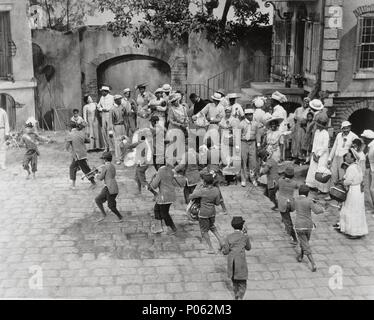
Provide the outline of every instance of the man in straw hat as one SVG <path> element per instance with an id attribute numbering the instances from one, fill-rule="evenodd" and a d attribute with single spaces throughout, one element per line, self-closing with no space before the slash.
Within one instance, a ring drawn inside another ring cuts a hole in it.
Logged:
<path id="1" fill-rule="evenodd" d="M 0 169 L 1 169 L 5 170 L 6 168 L 5 161 L 6 163 L 6 143 L 5 143 L 9 136 L 10 129 L 8 117 L 7 113 L 4 109 L 0 107 Z"/>
<path id="2" fill-rule="evenodd" d="M 364 131 L 361 136 L 365 143 L 367 147 L 367 156 L 368 164 L 366 167 L 368 168 L 369 174 L 367 175 L 369 180 L 369 186 L 370 196 L 369 200 L 373 217 L 374 215 L 374 131 L 370 130 L 364 130 Z"/>
<path id="3" fill-rule="evenodd" d="M 261 137 L 259 129 L 259 124 L 253 120 L 254 110 L 252 109 L 245 109 L 245 119 L 240 122 L 239 128 L 241 131 L 241 154 L 242 160 L 241 179 L 241 183 L 242 187 L 246 186 L 247 179 L 250 179 L 252 183 L 256 186 L 257 184 L 256 180 L 255 171 L 257 168 L 257 150 L 261 145 Z"/>
<path id="4" fill-rule="evenodd" d="M 231 106 L 232 110 L 232 116 L 237 117 L 235 118 L 242 119 L 244 116 L 244 112 L 242 107 L 238 102 L 237 104 L 237 99 L 240 98 L 240 95 L 236 93 L 230 93 L 227 97 L 229 101 L 229 106 Z"/>
<path id="5" fill-rule="evenodd" d="M 324 184 L 317 181 L 316 182 L 315 175 L 317 171 L 322 169 L 326 169 L 328 164 L 329 150 L 329 134 L 327 130 L 328 126 L 328 118 L 325 114 L 321 114 L 316 117 L 315 122 L 317 129 L 315 133 L 313 142 L 312 155 L 310 165 L 306 179 L 306 185 L 313 189 L 317 189 L 321 193 L 328 193 L 329 189 L 329 183 Z"/>
<path id="6" fill-rule="evenodd" d="M 234 230 L 234 232 L 227 236 L 225 240 L 223 250 L 222 249 L 223 254 L 228 255 L 227 263 L 227 267 L 228 277 L 232 280 L 235 300 L 243 300 L 244 296 L 246 292 L 248 275 L 248 268 L 247 264 L 245 251 L 249 251 L 251 248 L 249 237 L 246 229 L 244 225 L 245 221 L 242 217 L 238 216 L 232 218 L 231 224 Z"/>
<path id="7" fill-rule="evenodd" d="M 328 167 L 331 171 L 332 176 L 331 181 L 334 185 L 338 180 L 341 180 L 344 176 L 344 170 L 340 169 L 343 162 L 343 158 L 350 148 L 351 148 L 353 140 L 358 138 L 356 134 L 351 131 L 351 123 L 348 121 L 342 121 L 341 128 L 342 132 L 338 133 L 328 159 Z M 329 196 L 326 200 L 332 200 Z"/>
<path id="8" fill-rule="evenodd" d="M 109 86 L 102 86 L 100 90 L 101 96 L 101 97 L 97 106 L 98 111 L 101 112 L 102 122 L 102 132 L 104 140 L 105 147 L 108 151 L 109 145 L 109 139 L 108 134 L 110 123 L 110 117 L 109 113 L 110 111 L 114 106 L 114 96 L 110 94 L 110 90 Z"/>
<path id="9" fill-rule="evenodd" d="M 131 90 L 130 88 L 126 88 L 123 92 L 123 101 L 122 101 L 125 111 L 125 127 L 126 135 L 130 137 L 132 136 L 136 129 L 136 125 L 137 109 L 136 105 L 135 100 L 131 99 Z"/>
<path id="10" fill-rule="evenodd" d="M 225 115 L 225 111 L 224 107 L 221 103 L 222 99 L 223 99 L 221 94 L 217 92 L 215 92 L 211 97 L 214 103 L 210 103 L 205 106 L 200 112 L 192 117 L 193 120 L 196 121 L 200 115 L 204 115 L 210 123 L 211 124 L 209 128 L 218 128 L 217 124 L 223 119 Z"/>
<path id="11" fill-rule="evenodd" d="M 121 137 L 126 134 L 125 133 L 125 120 L 124 113 L 125 115 L 125 110 L 122 104 L 123 99 L 121 95 L 115 95 L 114 98 L 114 102 L 115 100 L 114 106 L 110 111 L 110 128 L 114 133 L 114 144 L 115 154 L 117 161 L 117 165 L 121 164 L 121 154 L 120 147 Z"/>

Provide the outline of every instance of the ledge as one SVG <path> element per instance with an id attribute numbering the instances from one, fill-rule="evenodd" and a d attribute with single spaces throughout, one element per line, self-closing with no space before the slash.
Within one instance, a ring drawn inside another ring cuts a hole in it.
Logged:
<path id="1" fill-rule="evenodd" d="M 360 80 L 370 79 L 374 79 L 374 70 L 372 71 L 361 71 L 357 72 L 353 75 L 353 79 Z"/>
<path id="2" fill-rule="evenodd" d="M 303 95 L 305 92 L 304 88 L 299 88 L 296 86 L 294 86 L 290 88 L 286 88 L 283 82 L 279 83 L 275 82 L 274 83 L 268 82 L 252 82 L 250 85 L 251 88 L 255 90 L 260 92 L 265 95 L 271 94 L 275 91 L 279 91 L 283 94 L 288 95 Z"/>
<path id="3" fill-rule="evenodd" d="M 15 81 L 15 82 L 0 80 L 0 90 L 11 90 L 35 88 L 37 85 L 35 82 L 31 81 Z"/>

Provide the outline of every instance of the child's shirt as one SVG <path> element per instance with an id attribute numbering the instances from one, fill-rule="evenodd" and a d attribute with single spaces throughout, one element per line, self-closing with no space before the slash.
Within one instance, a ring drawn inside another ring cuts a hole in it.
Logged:
<path id="1" fill-rule="evenodd" d="M 111 163 L 107 162 L 98 176 L 97 179 L 101 181 L 104 180 L 105 185 L 108 189 L 108 190 L 111 195 L 118 194 L 119 192 L 118 186 L 117 182 L 115 178 L 116 174 L 116 170 L 114 165 Z"/>
<path id="2" fill-rule="evenodd" d="M 287 201 L 289 200 L 293 200 L 294 196 L 294 192 L 298 187 L 298 183 L 293 179 L 285 178 L 281 178 L 278 183 L 279 187 L 278 194 L 278 207 L 281 213 L 288 211 L 287 210 Z M 291 210 L 293 209 L 292 207 Z"/>
<path id="3" fill-rule="evenodd" d="M 324 212 L 324 208 L 320 205 L 316 203 L 311 199 L 305 196 L 298 195 L 294 200 L 296 213 L 295 225 L 295 229 L 300 230 L 311 230 L 315 227 L 312 218 L 312 212 L 316 214 L 321 214 Z"/>
<path id="4" fill-rule="evenodd" d="M 22 137 L 22 141 L 27 149 L 26 154 L 29 155 L 36 153 L 39 155 L 39 152 L 37 144 L 38 140 L 40 142 L 47 142 L 48 140 L 49 139 L 45 138 L 34 132 L 30 132 L 32 133 L 25 133 Z"/>
<path id="5" fill-rule="evenodd" d="M 199 218 L 209 218 L 214 217 L 216 213 L 215 206 L 219 206 L 221 198 L 220 196 L 220 192 L 218 188 L 212 185 L 209 186 L 203 186 L 200 188 L 196 188 L 195 190 L 190 197 L 191 200 L 200 198 L 200 209 Z"/>
<path id="6" fill-rule="evenodd" d="M 278 169 L 278 163 L 272 158 L 271 158 L 266 161 L 265 165 L 262 170 L 263 173 L 266 174 L 267 178 L 267 185 L 269 189 L 273 189 L 276 185 L 277 182 L 279 178 Z"/>

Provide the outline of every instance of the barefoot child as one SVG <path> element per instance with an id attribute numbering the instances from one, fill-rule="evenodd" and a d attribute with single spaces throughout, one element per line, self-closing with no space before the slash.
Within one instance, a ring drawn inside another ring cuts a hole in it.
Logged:
<path id="1" fill-rule="evenodd" d="M 200 229 L 202 237 L 206 242 L 209 248 L 207 252 L 209 254 L 215 254 L 209 235 L 209 230 L 213 233 L 217 239 L 220 245 L 220 251 L 222 248 L 223 242 L 219 233 L 215 225 L 215 221 L 216 211 L 215 206 L 220 205 L 221 201 L 220 191 L 214 184 L 214 177 L 210 174 L 206 174 L 202 175 L 204 184 L 201 188 L 197 187 L 190 197 L 190 200 L 201 198 L 200 203 L 201 205 L 199 215 L 199 221 Z"/>
<path id="2" fill-rule="evenodd" d="M 312 267 L 312 271 L 315 272 L 317 268 L 312 256 L 311 248 L 309 243 L 312 231 L 315 227 L 315 226 L 312 220 L 311 213 L 320 214 L 324 213 L 324 208 L 316 203 L 310 198 L 308 198 L 310 188 L 306 185 L 302 185 L 299 189 L 299 196 L 295 197 L 294 201 L 295 203 L 296 216 L 295 223 L 295 229 L 300 246 L 301 252 L 297 257 L 297 262 L 302 262 L 304 255 L 306 255 L 311 263 Z"/>
<path id="3" fill-rule="evenodd" d="M 37 142 L 45 142 L 49 143 L 50 141 L 49 139 L 41 136 L 35 132 L 35 129 L 32 123 L 26 123 L 25 129 L 25 133 L 22 137 L 21 141 L 25 146 L 27 150 L 24 156 L 23 163 L 23 168 L 27 171 L 27 175 L 26 179 L 30 179 L 31 172 L 30 171 L 30 164 L 31 166 L 31 170 L 33 175 L 33 179 L 35 179 L 35 175 L 37 171 L 37 159 L 40 154 L 37 146 Z"/>
<path id="4" fill-rule="evenodd" d="M 104 162 L 104 166 L 101 171 L 97 177 L 97 180 L 104 181 L 105 185 L 100 194 L 96 197 L 95 201 L 100 210 L 103 215 L 103 217 L 96 222 L 102 222 L 106 217 L 106 213 L 103 206 L 104 202 L 108 202 L 108 206 L 111 211 L 119 218 L 119 223 L 123 222 L 123 218 L 116 206 L 116 198 L 119 192 L 117 182 L 115 178 L 116 174 L 115 166 L 111 163 L 112 161 L 112 154 L 109 152 L 104 152 L 101 158 Z"/>
<path id="5" fill-rule="evenodd" d="M 242 217 L 233 217 L 231 224 L 235 231 L 231 234 L 226 237 L 225 243 L 223 247 L 223 254 L 228 256 L 228 265 L 227 269 L 228 273 L 228 277 L 232 280 L 235 297 L 235 300 L 243 300 L 246 291 L 247 285 L 248 274 L 248 270 L 245 252 L 247 250 L 248 252 L 251 248 L 250 240 L 245 227 L 244 226 L 245 222 Z"/>

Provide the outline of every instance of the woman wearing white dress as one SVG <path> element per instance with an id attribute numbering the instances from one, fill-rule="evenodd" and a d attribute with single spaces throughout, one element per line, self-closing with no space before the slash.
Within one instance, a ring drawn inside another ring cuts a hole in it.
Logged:
<path id="1" fill-rule="evenodd" d="M 352 147 L 344 157 L 344 162 L 349 165 L 344 176 L 343 182 L 348 190 L 347 197 L 340 211 L 340 232 L 346 234 L 349 238 L 356 239 L 368 234 L 368 228 L 366 220 L 365 211 L 364 193 L 362 188 L 363 176 L 360 166 L 358 163 L 359 159 L 358 154 Z"/>
<path id="2" fill-rule="evenodd" d="M 329 134 L 327 130 L 328 121 L 328 117 L 323 114 L 319 115 L 321 116 L 316 117 L 315 122 L 317 129 L 315 133 L 313 142 L 312 155 L 308 172 L 306 179 L 306 185 L 313 189 L 318 189 L 322 193 L 328 193 L 330 188 L 330 184 L 328 183 L 323 184 L 315 180 L 315 174 L 321 170 L 326 170 L 327 166 L 329 154 Z"/>
<path id="3" fill-rule="evenodd" d="M 268 130 L 266 134 L 265 142 L 266 144 L 266 149 L 269 154 L 270 154 L 270 158 L 273 158 L 276 162 L 280 162 L 281 160 L 281 150 L 282 138 L 286 135 L 292 133 L 289 131 L 281 131 L 279 127 L 282 122 L 283 122 L 283 118 L 278 118 L 272 117 L 266 121 L 266 126 Z"/>
<path id="4" fill-rule="evenodd" d="M 89 95 L 86 95 L 84 98 L 83 117 L 84 120 L 87 124 L 86 132 L 87 132 L 89 136 L 90 142 L 88 150 L 96 150 L 103 149 L 103 139 L 101 135 L 101 131 L 99 129 L 99 124 L 97 116 L 97 105 Z"/>

